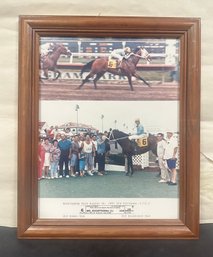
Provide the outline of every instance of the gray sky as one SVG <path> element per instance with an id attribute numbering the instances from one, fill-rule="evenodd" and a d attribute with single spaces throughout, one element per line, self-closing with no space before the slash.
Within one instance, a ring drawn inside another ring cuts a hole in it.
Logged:
<path id="1" fill-rule="evenodd" d="M 46 121 L 49 126 L 54 125 L 61 125 L 68 122 L 77 122 L 77 116 L 76 105 L 79 105 L 78 116 L 78 122 L 93 126 L 101 131 L 102 129 L 102 123 L 101 116 L 104 115 L 103 122 L 103 130 L 109 130 L 109 128 L 115 128 L 115 119 L 116 121 L 116 128 L 128 132 L 132 133 L 135 125 L 134 122 L 136 118 L 140 118 L 142 124 L 147 132 L 164 131 L 171 128 L 174 132 L 178 131 L 179 115 L 179 102 L 177 101 L 40 101 L 40 121 Z"/>

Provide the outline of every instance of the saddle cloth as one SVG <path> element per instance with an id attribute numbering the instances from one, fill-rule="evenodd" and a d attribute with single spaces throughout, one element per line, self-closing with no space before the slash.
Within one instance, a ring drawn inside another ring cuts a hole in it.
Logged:
<path id="1" fill-rule="evenodd" d="M 117 68 L 117 60 L 115 59 L 109 59 L 108 62 L 108 68 L 115 69 Z"/>
<path id="2" fill-rule="evenodd" d="M 148 145 L 148 137 L 142 137 L 144 138 L 140 138 L 135 140 L 138 146 L 140 147 L 144 147 Z"/>

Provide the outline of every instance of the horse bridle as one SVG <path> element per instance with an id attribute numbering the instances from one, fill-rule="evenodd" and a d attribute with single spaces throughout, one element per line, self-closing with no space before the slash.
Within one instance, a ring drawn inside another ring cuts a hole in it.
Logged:
<path id="1" fill-rule="evenodd" d="M 133 55 L 139 58 L 144 59 L 149 62 L 151 62 L 150 54 L 147 52 L 145 48 L 144 47 L 145 51 L 148 53 L 144 56 L 140 55 L 141 54 L 134 53 L 130 53 L 129 57 L 130 56 Z M 141 51 L 144 49 L 141 47 L 140 46 L 140 51 Z"/>

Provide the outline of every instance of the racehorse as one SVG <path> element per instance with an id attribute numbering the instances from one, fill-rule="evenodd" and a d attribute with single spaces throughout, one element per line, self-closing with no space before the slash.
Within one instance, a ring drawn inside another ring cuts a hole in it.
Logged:
<path id="1" fill-rule="evenodd" d="M 54 44 L 52 51 L 52 52 L 41 58 L 40 59 L 40 66 L 41 70 L 43 70 L 45 78 L 41 78 L 44 79 L 48 79 L 48 71 L 53 71 L 55 75 L 55 76 L 54 80 L 58 79 L 58 78 L 61 74 L 61 73 L 57 68 L 57 62 L 61 54 L 66 55 L 69 57 L 71 56 L 71 52 L 62 44 Z"/>
<path id="2" fill-rule="evenodd" d="M 151 151 L 156 155 L 157 155 L 157 137 L 151 134 L 148 135 L 147 141 L 147 145 L 142 147 L 139 147 L 136 142 L 129 139 L 129 135 L 121 131 L 117 130 L 111 130 L 109 134 L 109 141 L 114 141 L 118 143 L 121 147 L 124 155 L 126 155 L 127 159 L 127 171 L 126 175 L 128 175 L 132 176 L 134 171 L 133 169 L 132 156 L 141 154 Z"/>
<path id="3" fill-rule="evenodd" d="M 147 61 L 151 61 L 150 55 L 148 53 L 145 49 L 141 47 L 137 47 L 134 51 L 135 52 L 131 53 L 127 59 L 123 59 L 120 67 L 118 68 L 109 68 L 108 65 L 108 58 L 104 57 L 93 60 L 89 62 L 83 66 L 80 75 L 81 75 L 81 77 L 84 72 L 89 70 L 90 72 L 82 82 L 78 89 L 82 88 L 83 85 L 88 82 L 91 77 L 95 76 L 95 77 L 93 81 L 94 85 L 94 88 L 97 89 L 97 87 L 96 82 L 107 72 L 109 72 L 116 75 L 125 76 L 128 78 L 129 85 L 132 91 L 134 90 L 132 84 L 132 76 L 136 77 L 137 79 L 141 80 L 148 86 L 150 86 L 148 82 L 137 74 L 136 70 L 136 66 L 141 58 L 143 58 L 147 60 Z"/>

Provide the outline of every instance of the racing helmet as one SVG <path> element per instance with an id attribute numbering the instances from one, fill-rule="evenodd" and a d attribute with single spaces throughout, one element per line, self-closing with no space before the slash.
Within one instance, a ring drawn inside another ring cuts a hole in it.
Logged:
<path id="1" fill-rule="evenodd" d="M 125 53 L 130 53 L 131 51 L 130 47 L 125 47 L 124 49 Z"/>

